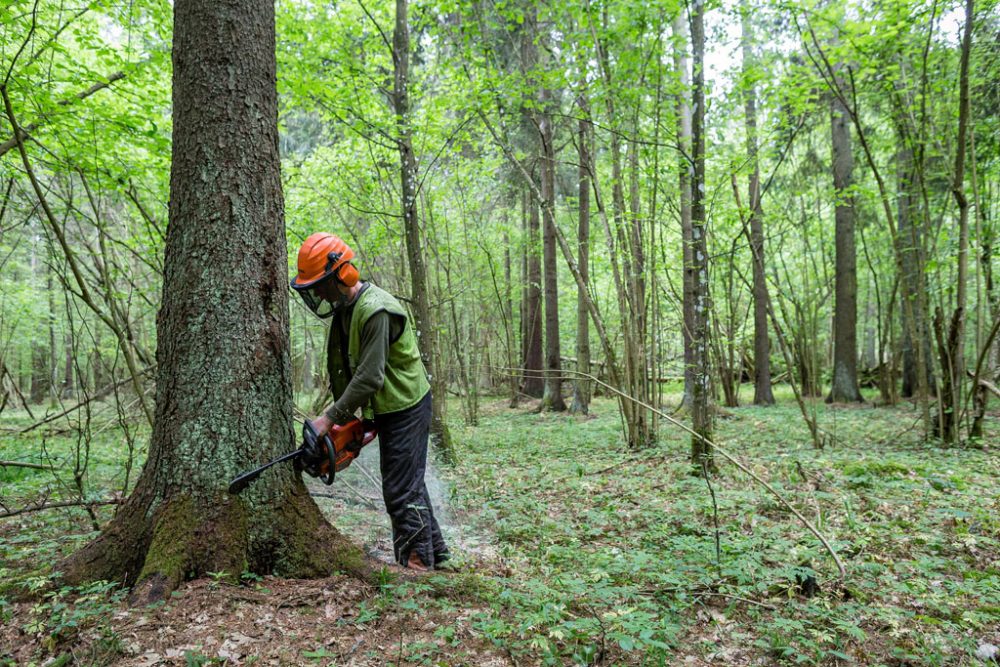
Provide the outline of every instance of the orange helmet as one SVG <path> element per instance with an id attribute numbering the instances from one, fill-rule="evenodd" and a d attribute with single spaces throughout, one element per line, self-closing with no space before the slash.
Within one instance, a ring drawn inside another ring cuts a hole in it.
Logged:
<path id="1" fill-rule="evenodd" d="M 353 250 L 341 239 L 335 235 L 323 232 L 318 232 L 309 236 L 303 243 L 298 251 L 297 266 L 298 272 L 291 282 L 291 287 L 297 291 L 312 287 L 324 279 L 338 272 L 339 268 L 348 263 L 354 256 Z"/>
<path id="2" fill-rule="evenodd" d="M 341 239 L 333 234 L 318 232 L 309 236 L 300 247 L 297 260 L 297 275 L 291 280 L 290 287 L 300 294 L 311 310 L 322 317 L 331 315 L 333 310 L 320 312 L 322 301 L 311 289 L 331 277 L 349 287 L 357 284 L 359 277 L 358 270 L 349 262 L 355 255 L 353 250 Z"/>

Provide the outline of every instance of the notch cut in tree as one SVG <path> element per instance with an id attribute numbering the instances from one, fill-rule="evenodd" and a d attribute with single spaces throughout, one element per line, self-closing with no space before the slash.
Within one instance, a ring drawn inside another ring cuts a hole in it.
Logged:
<path id="1" fill-rule="evenodd" d="M 162 304 L 157 321 L 157 384 L 155 418 L 147 461 L 134 491 L 102 535 L 58 565 L 68 583 L 104 578 L 136 585 L 133 595 L 138 602 L 162 598 L 186 578 L 223 570 L 234 578 L 244 571 L 302 577 L 324 576 L 343 569 L 364 577 L 370 572 L 360 551 L 326 522 L 297 473 L 286 467 L 267 473 L 254 487 L 236 498 L 226 494 L 226 483 L 242 469 L 290 449 L 293 443 L 286 246 L 278 150 L 274 4 L 266 0 L 222 0 L 213 3 L 179 0 L 174 4 L 173 85 L 173 148 Z"/>

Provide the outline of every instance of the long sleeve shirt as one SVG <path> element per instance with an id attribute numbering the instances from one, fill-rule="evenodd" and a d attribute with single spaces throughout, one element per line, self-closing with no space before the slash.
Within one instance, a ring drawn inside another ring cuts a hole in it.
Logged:
<path id="1" fill-rule="evenodd" d="M 350 381 L 342 394 L 325 411 L 326 415 L 336 423 L 343 424 L 353 418 L 358 408 L 363 407 L 383 385 L 390 345 L 402 334 L 403 324 L 396 322 L 387 312 L 383 311 L 372 315 L 365 324 L 361 332 L 359 358 Z M 354 309 L 352 303 L 343 314 L 335 318 L 331 326 L 340 326 L 343 339 L 346 339 Z"/>

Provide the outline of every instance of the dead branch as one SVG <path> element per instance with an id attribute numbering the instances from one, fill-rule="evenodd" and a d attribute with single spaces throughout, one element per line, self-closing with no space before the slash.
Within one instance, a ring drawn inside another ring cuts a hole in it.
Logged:
<path id="1" fill-rule="evenodd" d="M 77 500 L 75 501 L 63 501 L 48 503 L 41 503 L 23 508 L 0 513 L 0 518 L 7 518 L 23 514 L 61 507 L 79 507 L 92 508 L 97 506 L 112 505 L 116 505 L 121 503 L 122 499 L 106 499 L 108 500 L 88 501 Z"/>
<path id="2" fill-rule="evenodd" d="M 0 467 L 17 467 L 44 470 L 55 470 L 52 466 L 41 464 L 37 464 L 28 462 L 0 460 Z"/>
<path id="3" fill-rule="evenodd" d="M 19 433 L 27 433 L 41 426 L 65 416 L 81 408 L 94 401 L 103 398 L 122 385 L 131 382 L 132 378 L 128 377 L 106 385 L 98 391 L 74 405 L 56 414 L 47 417 L 35 423 L 20 430 Z M 141 370 L 141 374 L 146 374 L 150 369 L 150 367 Z"/>

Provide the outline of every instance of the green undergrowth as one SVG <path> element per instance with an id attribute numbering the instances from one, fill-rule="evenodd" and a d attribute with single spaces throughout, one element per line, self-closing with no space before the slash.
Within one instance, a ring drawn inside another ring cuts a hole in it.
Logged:
<path id="1" fill-rule="evenodd" d="M 376 624 L 391 611 L 456 619 L 434 630 L 435 642 L 406 647 L 407 664 L 475 663 L 464 642 L 469 633 L 520 663 L 673 665 L 691 657 L 705 664 L 972 664 L 979 643 L 1000 644 L 1000 471 L 994 443 L 1000 421 L 989 418 L 980 448 L 946 448 L 922 441 L 919 414 L 911 404 L 888 408 L 812 405 L 828 445 L 816 451 L 787 389 L 774 408 L 729 408 L 716 422 L 716 441 L 768 482 L 826 535 L 848 571 L 842 583 L 831 556 L 780 501 L 722 458 L 712 482 L 717 513 L 706 481 L 690 473 L 688 435 L 661 420 L 657 445 L 636 452 L 624 449 L 616 403 L 606 397 L 594 400 L 591 417 L 534 413 L 529 406 L 510 410 L 503 399 L 484 399 L 478 426 L 463 426 L 458 405 L 451 405 L 452 429 L 462 464 L 442 472 L 459 544 L 488 543 L 484 553 L 455 553 L 466 572 L 414 582 L 385 581 L 375 596 L 360 602 L 353 623 Z M 51 564 L 93 536 L 91 517 L 82 508 L 69 508 L 0 519 L 0 621 L 21 623 L 33 635 L 46 637 L 54 657 L 82 628 L 101 637 L 93 664 L 111 663 L 118 650 L 108 614 L 121 592 L 107 584 L 75 589 L 51 588 Z M 0 458 L 53 464 L 59 472 L 0 468 L 0 500 L 8 508 L 78 496 L 71 471 L 85 444 L 68 429 L 16 434 L 30 419 L 7 410 L 0 418 Z M 123 491 L 128 444 L 118 427 L 109 427 L 92 434 L 83 486 L 88 497 L 105 499 Z M 357 509 L 346 518 L 380 535 L 389 530 L 376 493 L 369 507 L 355 496 L 373 493 L 359 471 L 347 471 Z M 30 616 L 10 617 L 20 592 L 27 589 L 50 591 L 34 601 Z M 133 481 L 141 464 L 145 434 L 139 433 Z M 96 507 L 97 521 L 107 521 L 113 509 Z"/>
<path id="2" fill-rule="evenodd" d="M 813 406 L 830 444 L 815 451 L 791 395 L 780 395 L 779 407 L 730 409 L 716 424 L 716 441 L 765 479 L 826 535 L 848 569 L 841 584 L 835 564 L 817 539 L 772 495 L 722 458 L 712 483 L 718 511 L 705 481 L 690 474 L 688 435 L 663 421 L 657 446 L 639 451 L 623 450 L 615 402 L 596 400 L 589 418 L 508 410 L 502 402 L 486 404 L 478 427 L 455 428 L 463 464 L 450 475 L 457 503 L 467 508 L 479 530 L 492 532 L 501 557 L 513 572 L 498 583 L 489 608 L 474 619 L 481 633 L 514 653 L 535 656 L 551 664 L 622 660 L 642 664 L 673 664 L 678 651 L 719 663 L 772 662 L 780 664 L 958 664 L 971 661 L 978 642 L 1000 640 L 1000 494 L 998 458 L 989 449 L 945 448 L 920 442 L 919 414 L 910 405 L 891 408 Z M 717 560 L 715 520 L 719 523 Z"/>
<path id="3" fill-rule="evenodd" d="M 145 458 L 148 428 L 131 426 L 127 437 L 114 418 L 111 405 L 95 405 L 90 428 L 79 429 L 82 415 L 74 413 L 72 419 L 62 419 L 26 432 L 19 432 L 44 417 L 44 409 L 34 408 L 34 417 L 8 407 L 0 416 L 0 460 L 39 464 L 49 469 L 0 466 L 0 511 L 23 509 L 50 503 L 87 501 L 100 502 L 121 498 L 134 484 Z M 94 518 L 100 525 L 110 519 L 114 511 L 114 505 L 92 505 L 93 519 L 85 506 L 70 507 L 26 513 L 0 520 L 0 598 L 19 595 L 37 586 L 39 580 L 53 578 L 52 565 L 65 555 L 77 549 L 96 534 L 93 530 Z M 126 470 L 130 457 L 132 461 L 131 470 Z"/>

